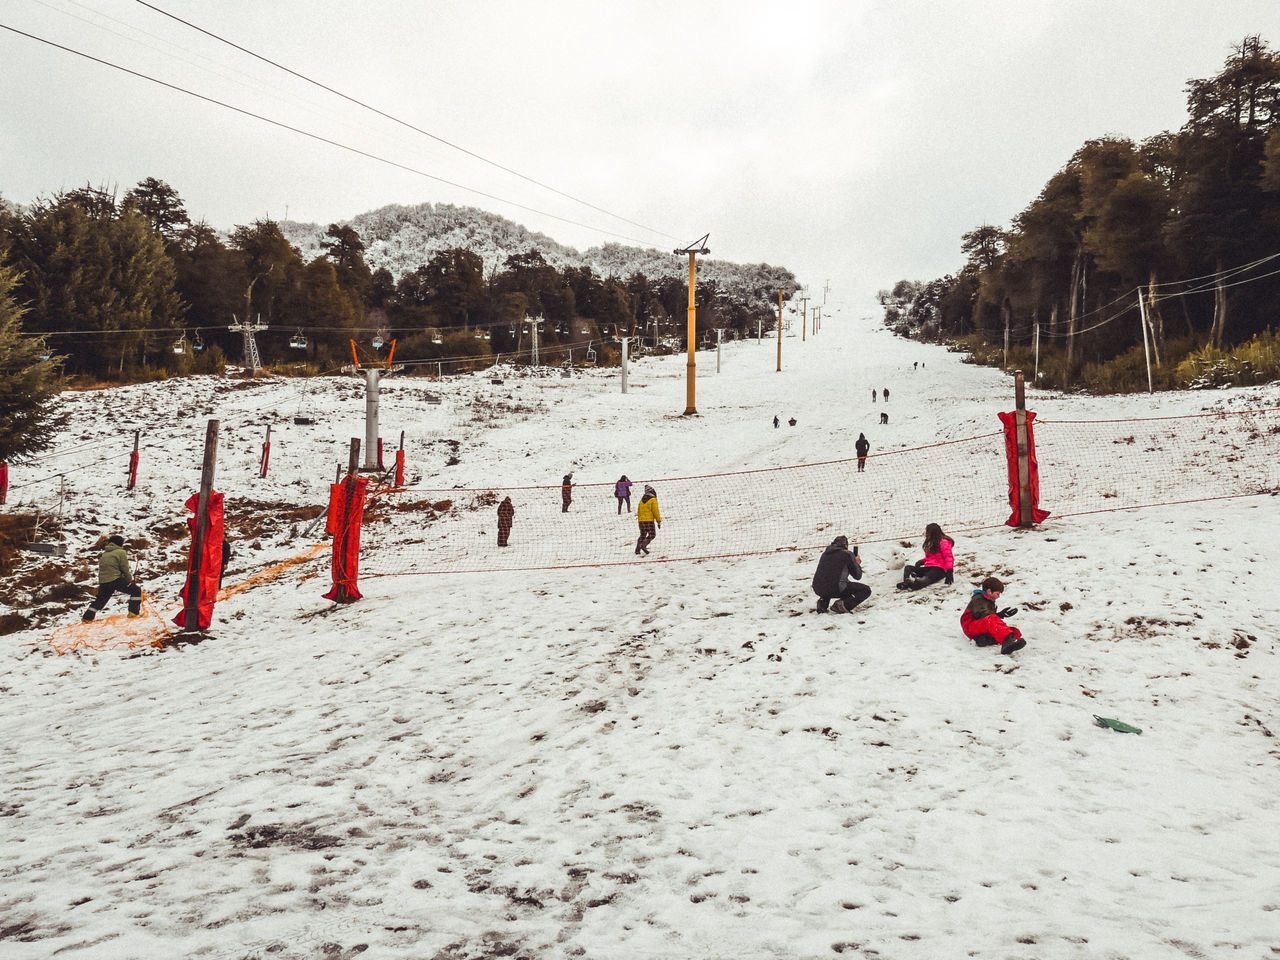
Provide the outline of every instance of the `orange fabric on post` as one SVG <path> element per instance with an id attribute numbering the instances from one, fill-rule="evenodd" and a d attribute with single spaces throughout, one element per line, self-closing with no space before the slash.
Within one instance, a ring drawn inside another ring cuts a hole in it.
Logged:
<path id="1" fill-rule="evenodd" d="M 203 630 L 210 626 L 221 574 L 224 521 L 224 494 L 211 490 L 208 501 L 206 519 L 207 523 L 201 550 L 200 574 L 196 586 L 198 592 L 197 613 L 198 627 Z M 193 537 L 193 548 L 189 561 L 187 581 L 181 592 L 183 607 L 173 619 L 174 624 L 185 627 L 186 602 L 195 558 L 194 545 L 199 495 L 194 493 L 185 504 L 194 515 L 187 521 Z"/>
<path id="2" fill-rule="evenodd" d="M 1021 525 L 1018 473 L 1018 457 L 1015 413 L 998 413 L 1004 428 L 1008 466 L 1008 479 L 1009 495 L 1012 513 L 1006 524 L 1015 527 Z M 1034 412 L 1026 411 L 1027 446 L 1032 522 L 1038 523 L 1050 516 L 1050 511 L 1039 508 L 1039 488 L 1038 465 L 1035 453 L 1033 423 L 1036 416 Z"/>
<path id="3" fill-rule="evenodd" d="M 362 598 L 357 586 L 360 537 L 364 504 L 368 483 L 368 479 L 349 476 L 343 483 L 331 485 L 331 505 L 330 520 L 335 530 L 332 560 L 332 589 L 323 597 L 337 602 L 350 602 Z"/>

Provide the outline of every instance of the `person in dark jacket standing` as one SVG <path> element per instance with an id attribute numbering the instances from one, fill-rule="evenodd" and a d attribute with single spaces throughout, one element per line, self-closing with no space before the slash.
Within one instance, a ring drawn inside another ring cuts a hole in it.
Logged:
<path id="1" fill-rule="evenodd" d="M 142 588 L 132 580 L 124 538 L 116 533 L 108 539 L 108 543 L 99 560 L 99 584 L 96 595 L 81 618 L 85 622 L 92 621 L 105 605 L 114 592 L 127 593 L 130 597 L 127 605 L 129 618 L 135 618 L 141 615 Z"/>
<path id="2" fill-rule="evenodd" d="M 871 393 L 873 404 L 876 402 L 878 394 L 877 390 L 874 388 L 872 388 Z"/>
<path id="3" fill-rule="evenodd" d="M 498 527 L 497 545 L 501 547 L 508 546 L 508 540 L 514 515 L 514 508 L 509 495 L 502 500 L 497 509 Z"/>
<path id="4" fill-rule="evenodd" d="M 860 433 L 858 439 L 855 444 L 855 448 L 858 460 L 857 468 L 858 472 L 863 472 L 865 467 L 865 461 L 868 454 L 870 445 L 864 434 Z"/>
<path id="5" fill-rule="evenodd" d="M 629 513 L 631 511 L 631 489 L 632 483 L 624 473 L 620 478 L 615 485 L 615 497 L 618 502 L 618 514 L 620 515 L 624 502 Z"/>
<path id="6" fill-rule="evenodd" d="M 830 609 L 836 613 L 848 613 L 872 594 L 870 588 L 861 583 L 862 571 L 856 552 L 850 552 L 847 537 L 841 535 L 836 537 L 823 553 L 812 581 L 812 587 L 818 598 L 817 613 L 826 613 L 831 600 L 836 600 Z"/>
<path id="7" fill-rule="evenodd" d="M 232 556 L 232 549 L 230 545 L 230 539 L 224 531 L 221 552 L 221 559 L 219 571 L 218 589 L 222 589 L 224 579 L 227 565 Z"/>
<path id="8" fill-rule="evenodd" d="M 573 485 L 572 481 L 573 473 L 569 472 L 563 477 L 561 486 L 562 498 L 562 512 L 568 512 L 572 499 L 572 489 Z"/>
<path id="9" fill-rule="evenodd" d="M 882 392 L 884 401 L 887 402 L 889 398 L 889 388 L 884 388 Z"/>

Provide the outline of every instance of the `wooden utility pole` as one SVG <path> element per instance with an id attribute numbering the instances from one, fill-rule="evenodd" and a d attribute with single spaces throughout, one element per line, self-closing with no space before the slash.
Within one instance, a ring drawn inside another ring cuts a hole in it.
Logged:
<path id="1" fill-rule="evenodd" d="M 695 301 L 696 267 L 695 256 L 700 253 L 706 256 L 711 251 L 705 246 L 709 233 L 702 238 L 685 248 L 674 250 L 677 255 L 684 254 L 688 255 L 689 271 L 687 321 L 687 405 L 683 415 L 697 415 L 695 390 L 696 368 L 695 352 L 696 346 L 696 312 Z"/>
<path id="2" fill-rule="evenodd" d="M 1144 352 L 1148 380 L 1149 394 L 1154 392 L 1151 368 L 1150 350 L 1148 342 L 1148 325 L 1145 307 L 1141 289 L 1140 287 L 1137 292 L 1140 323 L 1142 329 Z"/>
<path id="3" fill-rule="evenodd" d="M 1025 381 L 1022 371 L 1017 371 L 1015 381 L 1015 434 L 1019 495 L 1019 528 L 1029 528 L 1034 525 L 1030 484 L 1029 446 L 1025 398 Z"/>
<path id="4" fill-rule="evenodd" d="M 783 309 L 783 293 L 780 289 L 778 296 L 777 348 L 777 370 L 779 373 L 782 369 L 782 347 Z"/>
<path id="5" fill-rule="evenodd" d="M 184 613 L 184 631 L 199 631 L 199 613 L 200 585 L 203 557 L 203 549 L 208 525 L 208 503 L 214 480 L 217 444 L 220 420 L 209 420 L 207 426 L 200 487 L 198 498 L 190 564 Z"/>
<path id="6" fill-rule="evenodd" d="M 807 303 L 810 298 L 808 297 L 800 297 L 802 304 L 802 343 L 806 338 L 807 316 Z"/>

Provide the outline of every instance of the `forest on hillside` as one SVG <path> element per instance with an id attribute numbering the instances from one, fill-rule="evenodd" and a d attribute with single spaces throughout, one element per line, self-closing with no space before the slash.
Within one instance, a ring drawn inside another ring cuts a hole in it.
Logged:
<path id="1" fill-rule="evenodd" d="M 984 223 L 963 236 L 960 248 L 967 260 L 957 273 L 928 281 L 903 280 L 880 294 L 887 324 L 905 337 L 952 342 L 979 361 L 1037 372 L 1040 385 L 1069 389 L 1124 390 L 1256 382 L 1280 376 L 1274 329 L 1280 297 L 1280 56 L 1253 35 L 1235 46 L 1218 76 L 1187 81 L 1187 120 L 1180 129 L 1139 141 L 1106 136 L 1083 144 L 1006 229 Z"/>
<path id="2" fill-rule="evenodd" d="M 688 302 L 686 258 L 611 245 L 581 254 L 491 213 L 447 205 L 383 208 L 354 221 L 313 228 L 262 219 L 221 234 L 204 222 L 193 222 L 176 190 L 161 180 L 148 177 L 123 195 L 88 185 L 19 208 L 0 199 L 0 267 L 13 277 L 10 314 L 20 313 L 20 332 L 43 340 L 42 356 L 60 363 L 64 372 L 98 378 L 141 379 L 193 372 L 222 372 L 226 358 L 241 359 L 242 335 L 227 328 L 247 318 L 267 325 L 256 337 L 263 364 L 310 373 L 350 361 L 354 339 L 363 361 L 388 355 L 394 339 L 396 362 L 419 361 L 446 372 L 485 366 L 497 356 L 528 361 L 536 337 L 541 363 L 617 360 L 617 334 L 638 337 L 633 349 L 666 352 L 684 349 Z M 696 290 L 696 322 L 700 343 L 714 342 L 718 327 L 728 339 L 775 328 L 779 292 L 788 301 L 799 287 L 791 271 L 763 264 L 742 266 L 702 258 Z"/>

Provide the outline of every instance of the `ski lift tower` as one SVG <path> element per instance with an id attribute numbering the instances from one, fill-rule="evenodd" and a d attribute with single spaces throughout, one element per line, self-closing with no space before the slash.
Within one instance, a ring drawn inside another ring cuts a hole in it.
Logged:
<path id="1" fill-rule="evenodd" d="M 355 341 L 350 341 L 353 355 L 353 365 L 343 367 L 342 372 L 363 375 L 366 382 L 366 435 L 364 444 L 365 462 L 359 469 L 363 472 L 380 472 L 378 444 L 379 434 L 379 399 L 380 381 L 383 374 L 391 374 L 404 369 L 403 365 L 392 366 L 395 346 L 395 339 L 390 342 L 390 351 L 385 365 L 381 367 L 376 366 L 362 367 L 359 363 Z M 381 330 L 374 341 L 381 345 Z"/>
<path id="2" fill-rule="evenodd" d="M 244 346 L 244 366 L 248 374 L 255 378 L 262 368 L 254 334 L 267 328 L 267 324 L 262 323 L 259 316 L 256 322 L 247 321 L 242 323 L 233 315 L 235 323 L 227 328 L 232 332 L 242 333 Z"/>

